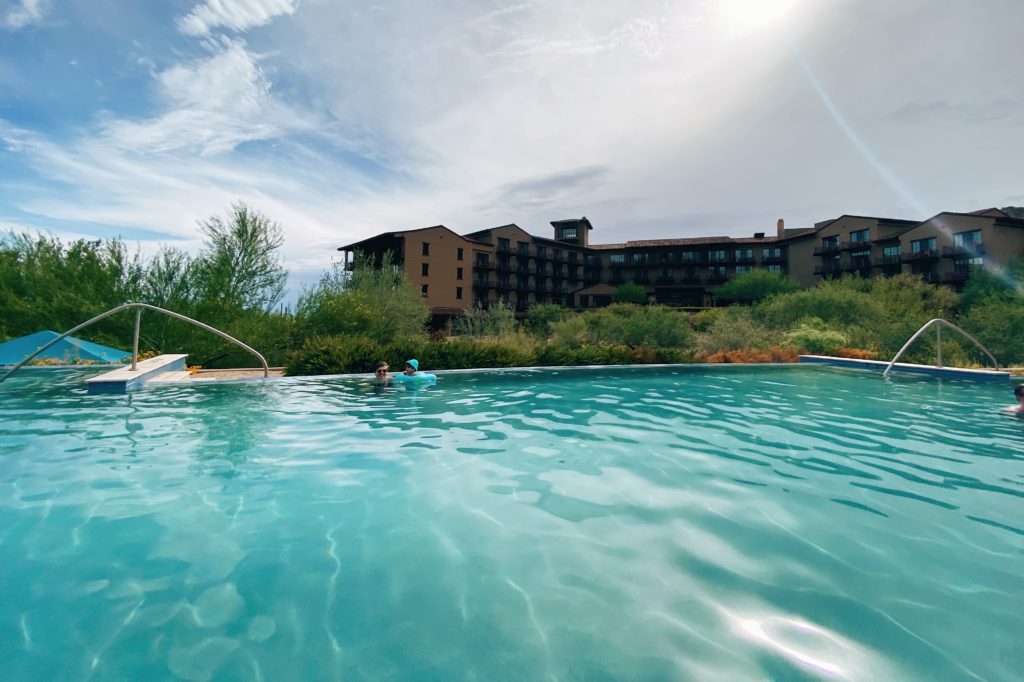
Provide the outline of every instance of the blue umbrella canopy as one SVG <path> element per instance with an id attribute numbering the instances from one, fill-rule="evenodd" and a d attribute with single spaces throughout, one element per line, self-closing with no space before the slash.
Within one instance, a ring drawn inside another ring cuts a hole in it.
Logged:
<path id="1" fill-rule="evenodd" d="M 132 354 L 128 351 L 121 350 L 71 337 L 66 337 L 36 358 L 38 360 L 55 360 L 69 364 L 84 361 L 106 364 L 122 362 Z M 15 365 L 41 346 L 59 336 L 59 333 L 48 330 L 0 343 L 0 365 Z"/>

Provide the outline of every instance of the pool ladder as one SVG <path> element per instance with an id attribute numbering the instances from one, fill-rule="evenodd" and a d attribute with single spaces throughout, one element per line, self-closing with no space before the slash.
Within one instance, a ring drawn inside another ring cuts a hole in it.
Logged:
<path id="1" fill-rule="evenodd" d="M 957 326 L 941 318 L 936 318 L 929 321 L 918 330 L 904 345 L 890 362 L 884 371 L 882 376 L 887 376 L 903 353 L 929 328 L 934 326 L 936 330 L 937 367 L 942 367 L 942 349 L 941 344 L 942 340 L 941 331 L 943 326 L 948 327 L 959 333 L 971 341 L 977 346 L 991 359 L 995 369 L 999 370 L 999 365 L 993 354 L 971 335 Z"/>

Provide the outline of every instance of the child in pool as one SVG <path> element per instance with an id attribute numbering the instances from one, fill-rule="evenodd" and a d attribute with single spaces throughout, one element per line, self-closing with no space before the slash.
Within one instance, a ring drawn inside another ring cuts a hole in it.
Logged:
<path id="1" fill-rule="evenodd" d="M 1020 384 L 1014 388 L 1014 395 L 1019 404 L 1006 408 L 1006 411 L 1019 416 L 1024 417 L 1024 384 Z"/>

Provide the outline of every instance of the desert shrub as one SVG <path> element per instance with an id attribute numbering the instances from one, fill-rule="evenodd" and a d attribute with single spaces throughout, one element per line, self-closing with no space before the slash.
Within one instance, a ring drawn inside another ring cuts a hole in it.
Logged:
<path id="1" fill-rule="evenodd" d="M 729 351 L 750 348 L 763 348 L 781 343 L 781 335 L 767 327 L 755 319 L 748 308 L 733 307 L 721 309 L 714 316 L 711 323 L 705 332 L 699 334 L 697 340 L 697 349 L 704 354 L 711 354 L 724 350 Z"/>
<path id="2" fill-rule="evenodd" d="M 351 273 L 347 273 L 340 264 L 336 264 L 322 276 L 316 286 L 303 292 L 299 300 L 296 314 L 308 334 L 324 335 L 355 334 L 366 336 L 382 343 L 394 338 L 404 338 L 423 334 L 430 312 L 417 289 L 408 279 L 403 269 L 392 266 L 390 254 L 385 254 L 382 263 L 375 263 L 369 258 L 358 256 Z"/>
<path id="3" fill-rule="evenodd" d="M 548 338 L 552 332 L 551 325 L 572 315 L 572 311 L 562 305 L 552 304 L 540 304 L 529 307 L 524 324 L 526 331 L 542 338 Z"/>
<path id="4" fill-rule="evenodd" d="M 726 314 L 729 308 L 721 307 L 716 308 L 709 308 L 702 310 L 691 316 L 691 323 L 694 330 L 699 333 L 708 331 L 718 318 Z"/>
<path id="5" fill-rule="evenodd" d="M 462 314 L 452 319 L 452 331 L 455 336 L 478 337 L 498 337 L 513 333 L 517 327 L 514 308 L 506 302 L 499 300 L 486 308 L 479 306 L 475 303 L 464 310 Z"/>
<path id="6" fill-rule="evenodd" d="M 874 351 L 863 349 L 847 347 L 838 347 L 832 354 L 837 357 L 853 359 L 869 359 L 867 360 L 879 359 L 879 354 Z"/>
<path id="7" fill-rule="evenodd" d="M 748 348 L 729 350 L 720 350 L 711 354 L 698 354 L 696 358 L 698 362 L 717 363 L 733 363 L 737 364 L 764 363 L 799 362 L 799 356 L 795 349 L 787 347 L 773 346 L 762 349 Z"/>
<path id="8" fill-rule="evenodd" d="M 755 269 L 735 276 L 723 285 L 716 289 L 714 293 L 716 300 L 725 303 L 751 303 L 760 301 L 774 295 L 794 292 L 801 288 L 794 280 L 783 274 L 762 269 Z"/>
<path id="9" fill-rule="evenodd" d="M 830 326 L 847 326 L 885 319 L 885 314 L 881 303 L 865 291 L 861 282 L 854 280 L 844 280 L 832 281 L 826 280 L 814 288 L 776 296 L 766 300 L 754 308 L 757 320 L 775 329 L 790 329 L 806 318 L 818 318 Z"/>
<path id="10" fill-rule="evenodd" d="M 640 306 L 625 304 L 613 304 L 605 308 L 586 312 L 551 324 L 553 337 L 560 342 L 578 346 L 599 344 L 624 345 L 632 347 L 648 346 L 653 347 L 688 347 L 693 339 L 688 314 L 662 306 Z"/>
<path id="11" fill-rule="evenodd" d="M 811 317 L 803 320 L 785 335 L 788 345 L 796 347 L 810 354 L 826 355 L 834 353 L 837 349 L 847 344 L 847 336 L 833 329 L 829 329 L 821 319 Z"/>
<path id="12" fill-rule="evenodd" d="M 973 307 L 960 318 L 960 325 L 964 330 L 973 335 L 994 354 L 1000 365 L 1013 366 L 1024 366 L 1024 305 L 1010 301 L 992 300 Z M 946 354 L 946 343 L 944 339 L 942 353 Z"/>
<path id="13" fill-rule="evenodd" d="M 642 305 L 647 303 L 648 299 L 647 291 L 644 287 L 632 282 L 627 282 L 618 286 L 613 293 L 612 298 L 613 303 Z"/>

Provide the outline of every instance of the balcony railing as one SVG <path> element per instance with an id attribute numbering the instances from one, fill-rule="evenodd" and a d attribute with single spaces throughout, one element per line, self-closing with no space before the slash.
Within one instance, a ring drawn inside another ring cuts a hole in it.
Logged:
<path id="1" fill-rule="evenodd" d="M 731 262 L 731 257 L 728 255 L 721 257 L 713 256 L 709 255 L 706 263 L 713 265 L 723 265 L 727 264 Z"/>
<path id="2" fill-rule="evenodd" d="M 744 255 L 745 256 L 735 256 L 735 263 L 741 265 L 749 265 L 755 263 L 755 259 L 753 255 L 748 256 Z"/>
<path id="3" fill-rule="evenodd" d="M 859 240 L 855 241 L 841 242 L 841 249 L 845 251 L 866 249 L 870 249 L 872 242 L 869 240 Z"/>
<path id="4" fill-rule="evenodd" d="M 730 277 L 728 273 L 714 272 L 709 272 L 707 276 L 707 282 L 712 283 L 721 283 L 727 281 Z"/>
<path id="5" fill-rule="evenodd" d="M 505 262 L 498 262 L 496 268 L 498 272 L 509 273 L 513 272 L 514 270 L 513 266 L 509 263 Z"/>
<path id="6" fill-rule="evenodd" d="M 856 258 L 845 264 L 842 268 L 846 271 L 856 271 L 870 269 L 872 266 L 872 261 L 868 258 Z"/>
<path id="7" fill-rule="evenodd" d="M 880 257 L 874 259 L 874 267 L 893 267 L 900 266 L 902 262 L 902 256 L 897 254 L 898 255 L 888 255 Z"/>
<path id="8" fill-rule="evenodd" d="M 829 263 L 827 264 L 819 265 L 815 266 L 814 274 L 819 276 L 839 274 L 843 271 L 842 265 L 838 263 Z"/>
<path id="9" fill-rule="evenodd" d="M 531 275 L 535 274 L 535 269 L 531 267 L 520 266 L 516 268 L 516 275 Z"/>
<path id="10" fill-rule="evenodd" d="M 773 263 L 780 263 L 784 261 L 784 256 L 780 255 L 766 255 L 762 257 L 762 263 L 766 264 Z"/>
<path id="11" fill-rule="evenodd" d="M 957 284 L 965 282 L 970 278 L 970 271 L 959 270 L 948 272 L 943 276 L 943 282 Z"/>
<path id="12" fill-rule="evenodd" d="M 925 282 L 933 284 L 938 284 L 942 282 L 942 277 L 939 273 L 935 272 L 928 272 L 926 273 L 917 273 Z"/>
<path id="13" fill-rule="evenodd" d="M 675 277 L 670 277 L 660 276 L 655 279 L 655 284 L 675 284 Z"/>
<path id="14" fill-rule="evenodd" d="M 482 260 L 478 260 L 474 262 L 474 267 L 480 269 L 492 269 L 493 265 L 489 259 Z"/>
<path id="15" fill-rule="evenodd" d="M 834 242 L 820 245 L 814 248 L 813 253 L 814 256 L 832 255 L 839 253 L 842 249 L 842 245 L 838 242 Z"/>
<path id="16" fill-rule="evenodd" d="M 487 287 L 491 286 L 489 278 L 483 277 L 478 277 L 473 279 L 473 285 L 476 287 Z"/>
<path id="17" fill-rule="evenodd" d="M 939 258 L 939 253 L 934 250 L 926 250 L 917 252 L 903 253 L 902 257 L 903 262 L 911 262 L 916 261 L 931 260 Z"/>
<path id="18" fill-rule="evenodd" d="M 986 252 L 984 246 L 980 243 L 975 245 L 956 247 L 958 246 L 944 246 L 942 249 L 942 256 L 949 258 L 968 258 L 984 256 Z"/>
<path id="19" fill-rule="evenodd" d="M 511 246 L 507 244 L 503 245 L 500 241 L 496 248 L 496 253 L 511 253 Z"/>

